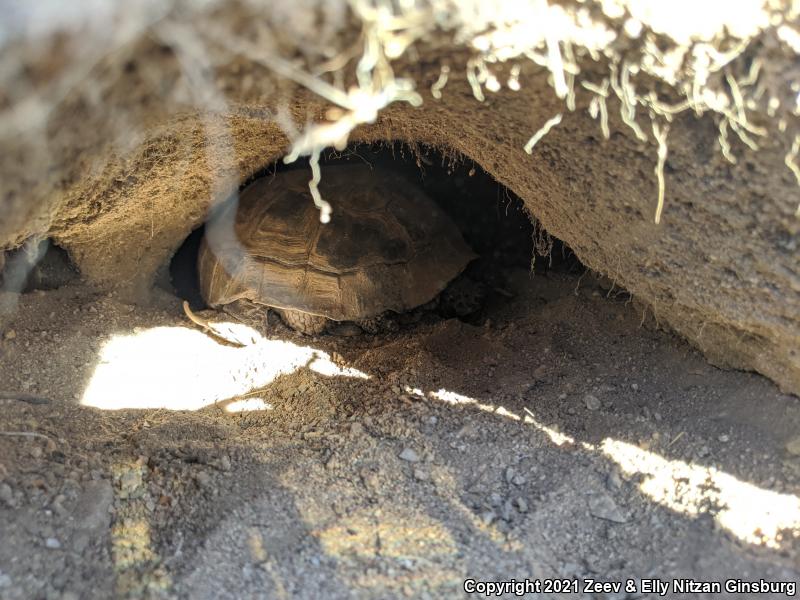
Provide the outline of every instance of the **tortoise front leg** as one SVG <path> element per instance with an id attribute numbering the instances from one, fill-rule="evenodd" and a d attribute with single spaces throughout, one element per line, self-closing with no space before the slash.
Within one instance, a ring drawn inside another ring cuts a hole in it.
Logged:
<path id="1" fill-rule="evenodd" d="M 322 333 L 326 328 L 328 324 L 328 319 L 324 317 L 290 309 L 275 309 L 286 324 L 293 329 L 306 335 L 317 335 Z"/>

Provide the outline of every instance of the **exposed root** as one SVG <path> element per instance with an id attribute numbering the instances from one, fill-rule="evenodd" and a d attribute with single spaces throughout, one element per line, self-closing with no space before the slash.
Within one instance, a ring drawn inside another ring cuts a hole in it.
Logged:
<path id="1" fill-rule="evenodd" d="M 561 122 L 563 114 L 559 113 L 550 119 L 531 137 L 524 147 L 524 151 L 529 154 L 532 154 L 533 149 L 538 142 L 555 126 Z"/>
<path id="2" fill-rule="evenodd" d="M 794 139 L 791 149 L 786 155 L 784 161 L 786 165 L 792 172 L 797 180 L 799 186 L 800 184 L 800 167 L 797 163 L 798 153 L 800 153 L 800 135 L 796 135 Z M 795 215 L 800 219 L 800 202 L 798 205 Z"/>
<path id="3" fill-rule="evenodd" d="M 445 86 L 448 80 L 450 69 L 449 65 L 442 65 L 440 69 L 440 74 L 437 80 L 431 87 L 431 94 L 434 99 L 441 99 L 442 95 L 441 91 Z"/>
<path id="4" fill-rule="evenodd" d="M 664 205 L 665 188 L 664 173 L 664 167 L 668 152 L 667 143 L 667 138 L 669 130 L 669 125 L 665 124 L 662 129 L 655 120 L 652 122 L 653 132 L 658 144 L 657 163 L 655 170 L 658 184 L 658 202 L 655 215 L 655 223 L 659 225 Z"/>

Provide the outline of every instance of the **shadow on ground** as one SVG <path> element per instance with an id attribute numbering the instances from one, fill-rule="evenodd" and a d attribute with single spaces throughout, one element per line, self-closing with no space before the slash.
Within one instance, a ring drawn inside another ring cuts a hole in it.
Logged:
<path id="1" fill-rule="evenodd" d="M 588 278 L 560 274 L 533 277 L 521 271 L 514 278 L 514 298 L 492 307 L 489 321 L 480 328 L 453 320 L 424 324 L 398 335 L 375 338 L 301 338 L 277 330 L 272 354 L 206 354 L 201 333 L 182 329 L 186 355 L 177 356 L 163 336 L 132 360 L 113 340 L 141 340 L 182 324 L 175 299 L 163 298 L 163 307 L 142 311 L 68 287 L 22 297 L 14 337 L 3 342 L 0 378 L 32 396 L 52 398 L 47 405 L 4 399 L 0 428 L 0 533 L 0 595 L 4 597 L 264 597 L 439 597 L 462 591 L 463 579 L 494 580 L 558 577 L 622 581 L 646 577 L 796 581 L 800 524 L 800 461 L 797 437 L 800 404 L 757 375 L 717 370 L 683 342 L 655 328 L 636 306 Z M 100 397 L 112 411 L 80 405 Z M 36 330 L 56 306 L 53 328 Z M 104 369 L 102 395 L 92 391 Z M 129 368 L 107 371 L 119 360 Z"/>

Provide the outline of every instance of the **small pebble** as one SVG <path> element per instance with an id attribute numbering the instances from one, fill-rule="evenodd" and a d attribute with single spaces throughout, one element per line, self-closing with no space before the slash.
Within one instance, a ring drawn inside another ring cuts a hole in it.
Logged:
<path id="1" fill-rule="evenodd" d="M 511 467 L 507 467 L 505 471 L 505 479 L 507 483 L 511 483 L 513 480 L 516 474 L 515 470 Z"/>
<path id="2" fill-rule="evenodd" d="M 507 522 L 511 521 L 512 502 L 508 499 L 503 505 L 501 513 L 501 519 Z"/>
<path id="3" fill-rule="evenodd" d="M 414 469 L 413 474 L 415 479 L 419 481 L 427 481 L 429 478 L 429 474 L 425 471 L 421 469 L 417 468 L 418 469 Z"/>
<path id="4" fill-rule="evenodd" d="M 521 497 L 520 497 L 516 499 L 516 504 L 517 508 L 520 513 L 524 513 L 528 511 L 528 505 L 525 499 Z"/>
<path id="5" fill-rule="evenodd" d="M 201 471 L 195 475 L 195 479 L 201 487 L 208 487 L 211 483 L 211 477 L 205 471 Z"/>
<path id="6" fill-rule="evenodd" d="M 729 441 L 730 439 L 729 435 L 725 434 L 722 434 L 718 436 L 718 440 L 721 442 L 725 443 Z"/>
<path id="7" fill-rule="evenodd" d="M 53 537 L 50 537 L 45 540 L 45 546 L 49 549 L 57 549 L 61 548 L 61 544 L 59 540 Z"/>
<path id="8" fill-rule="evenodd" d="M 420 460 L 419 456 L 413 449 L 409 448 L 405 448 L 399 455 L 400 459 L 405 461 L 414 463 Z"/>
<path id="9" fill-rule="evenodd" d="M 4 338 L 6 340 L 12 340 L 16 338 L 17 336 L 15 329 L 11 329 L 6 332 L 5 331 Z"/>
<path id="10" fill-rule="evenodd" d="M 601 407 L 601 403 L 599 399 L 595 396 L 591 394 L 587 394 L 584 398 L 584 404 L 588 410 L 597 410 Z"/>
<path id="11" fill-rule="evenodd" d="M 0 483 L 0 501 L 1 501 L 10 507 L 14 505 L 14 497 L 12 488 L 6 483 Z"/>
<path id="12" fill-rule="evenodd" d="M 607 494 L 602 491 L 589 497 L 588 503 L 589 505 L 589 513 L 593 516 L 597 518 L 616 523 L 626 523 L 627 519 L 613 499 Z"/>
<path id="13" fill-rule="evenodd" d="M 353 436 L 359 436 L 363 434 L 364 430 L 363 426 L 358 422 L 353 422 L 350 426 L 350 434 Z"/>

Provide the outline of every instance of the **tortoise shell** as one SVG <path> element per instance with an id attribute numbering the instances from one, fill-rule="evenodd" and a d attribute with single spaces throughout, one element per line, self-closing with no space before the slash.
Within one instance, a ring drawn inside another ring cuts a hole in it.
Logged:
<path id="1" fill-rule="evenodd" d="M 243 299 L 265 306 L 301 311 L 339 321 L 368 319 L 389 310 L 401 313 L 431 300 L 476 257 L 450 218 L 419 188 L 392 172 L 357 164 L 325 169 L 319 189 L 333 207 L 330 223 L 322 224 L 308 188 L 308 171 L 289 171 L 254 181 L 241 192 L 238 203 L 232 201 L 207 223 L 198 258 L 201 293 L 209 306 L 218 307 Z"/>

